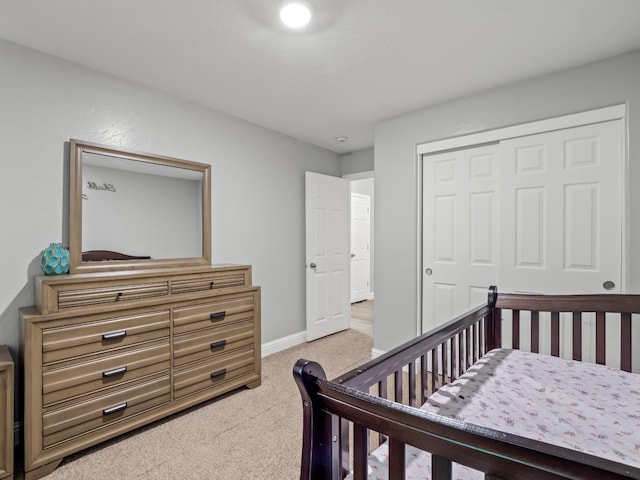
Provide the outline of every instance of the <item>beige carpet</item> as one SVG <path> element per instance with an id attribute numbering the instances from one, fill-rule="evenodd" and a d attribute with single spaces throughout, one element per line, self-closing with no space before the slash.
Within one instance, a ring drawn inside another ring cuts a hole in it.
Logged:
<path id="1" fill-rule="evenodd" d="M 211 401 L 172 417 L 67 458 L 57 470 L 45 478 L 49 480 L 110 480 L 147 479 L 162 480 L 257 479 L 262 480 L 299 478 L 300 453 L 302 430 L 302 413 L 299 393 L 292 376 L 292 368 L 296 360 L 301 357 L 319 362 L 325 369 L 328 377 L 332 378 L 371 359 L 372 337 L 356 331 L 349 330 L 277 353 L 263 359 L 263 385 L 253 390 L 242 389 L 216 400 Z"/>

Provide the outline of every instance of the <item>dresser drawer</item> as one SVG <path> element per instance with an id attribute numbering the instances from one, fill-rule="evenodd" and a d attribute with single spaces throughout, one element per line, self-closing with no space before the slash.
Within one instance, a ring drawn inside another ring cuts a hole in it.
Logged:
<path id="1" fill-rule="evenodd" d="M 254 300 L 254 296 L 238 296 L 240 297 L 226 298 L 216 301 L 180 308 L 174 309 L 174 334 L 178 334 L 185 333 L 214 326 L 221 326 L 230 323 L 253 318 Z"/>
<path id="2" fill-rule="evenodd" d="M 169 373 L 142 381 L 134 382 L 119 388 L 107 389 L 103 395 L 73 404 L 43 412 L 43 447 L 48 447 L 52 445 L 89 432 L 99 428 L 103 428 L 154 407 L 169 403 L 171 399 Z"/>
<path id="3" fill-rule="evenodd" d="M 190 333 L 174 337 L 174 366 L 181 366 L 191 362 L 213 357 L 240 347 L 253 344 L 254 328 L 253 319 L 225 325 L 224 326 Z"/>
<path id="4" fill-rule="evenodd" d="M 113 304 L 117 302 L 129 301 L 161 296 L 167 296 L 169 292 L 168 281 L 160 282 L 132 284 L 124 284 L 102 287 L 78 289 L 60 290 L 57 296 L 59 309 L 71 308 L 103 304 Z"/>
<path id="5" fill-rule="evenodd" d="M 80 360 L 63 362 L 47 366 L 43 370 L 43 405 L 46 405 L 137 378 L 149 374 L 170 369 L 170 357 L 169 338 L 123 349 L 119 351 L 108 351 L 98 355 L 84 357 Z"/>
<path id="6" fill-rule="evenodd" d="M 249 286 L 248 269 L 217 272 L 212 272 L 191 278 L 178 279 L 170 281 L 171 291 L 173 295 L 200 291 L 234 287 Z"/>
<path id="7" fill-rule="evenodd" d="M 101 352 L 105 350 L 131 345 L 136 343 L 168 337 L 170 333 L 170 315 L 168 310 L 164 310 L 120 317 L 109 319 L 104 319 L 55 328 L 45 328 L 42 333 L 43 339 L 43 362 L 46 363 L 63 360 L 77 356 Z"/>
<path id="8" fill-rule="evenodd" d="M 243 375 L 249 374 L 255 371 L 254 356 L 254 350 L 252 346 L 245 346 L 221 355 L 210 361 L 200 363 L 196 365 L 178 371 L 174 371 L 174 398 L 178 399 L 190 394 L 206 389 L 213 389 L 219 387 L 223 387 L 229 383 L 233 383 L 235 379 Z"/>

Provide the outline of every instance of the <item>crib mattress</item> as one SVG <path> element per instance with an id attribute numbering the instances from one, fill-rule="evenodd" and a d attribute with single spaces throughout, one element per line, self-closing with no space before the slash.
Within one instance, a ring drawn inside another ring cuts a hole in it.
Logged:
<path id="1" fill-rule="evenodd" d="M 640 375 L 616 370 L 605 366 L 567 360 L 555 357 L 507 349 L 495 349 L 485 355 L 457 380 L 434 393 L 421 408 L 428 411 L 474 424 L 583 452 L 640 468 Z M 406 479 L 430 480 L 431 460 L 429 454 L 408 445 L 406 451 L 407 462 Z M 389 446 L 385 443 L 371 454 L 369 460 L 369 479 L 388 479 L 387 459 Z M 457 480 L 484 480 L 484 474 L 456 463 L 453 467 L 453 478 Z"/>

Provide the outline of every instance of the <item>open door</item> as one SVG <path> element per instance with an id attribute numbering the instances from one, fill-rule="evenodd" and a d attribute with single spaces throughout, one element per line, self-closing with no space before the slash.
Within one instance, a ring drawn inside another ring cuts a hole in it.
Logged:
<path id="1" fill-rule="evenodd" d="M 343 179 L 306 171 L 305 176 L 306 250 L 306 304 L 307 342 L 348 328 L 350 323 L 350 247 L 349 182 Z"/>

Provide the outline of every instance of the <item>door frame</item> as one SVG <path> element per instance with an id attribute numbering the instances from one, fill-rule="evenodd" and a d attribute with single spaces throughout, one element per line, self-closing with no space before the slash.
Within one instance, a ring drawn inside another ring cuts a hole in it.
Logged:
<path id="1" fill-rule="evenodd" d="M 423 227 L 422 220 L 423 184 L 422 179 L 423 155 L 442 152 L 449 150 L 470 147 L 516 137 L 530 135 L 606 121 L 617 120 L 622 122 L 621 135 L 621 208 L 621 224 L 622 228 L 621 237 L 621 293 L 625 293 L 628 281 L 626 261 L 629 256 L 629 190 L 628 161 L 629 157 L 628 140 L 628 120 L 626 103 L 612 106 L 525 123 L 510 126 L 461 136 L 442 139 L 416 145 L 416 170 L 417 194 L 416 198 L 417 228 L 416 248 L 417 256 L 417 303 L 416 334 L 420 336 L 422 329 L 422 302 L 423 278 L 422 237 Z"/>

